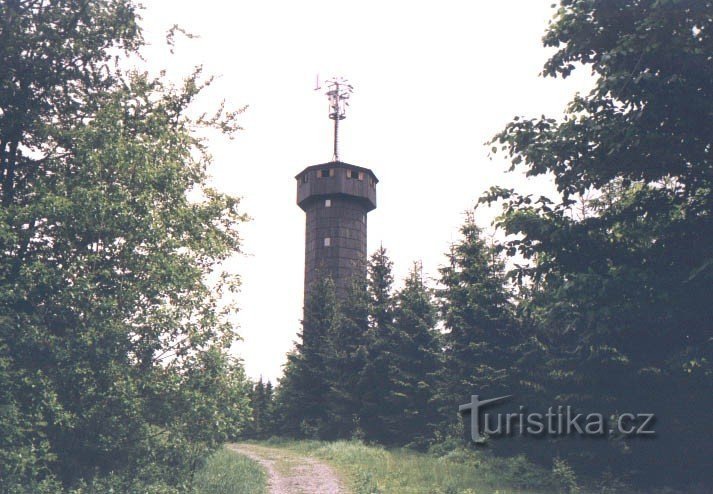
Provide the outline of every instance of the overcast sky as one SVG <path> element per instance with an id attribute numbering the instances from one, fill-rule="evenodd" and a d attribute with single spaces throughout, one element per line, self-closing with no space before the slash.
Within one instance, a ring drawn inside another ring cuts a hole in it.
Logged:
<path id="1" fill-rule="evenodd" d="M 235 140 L 212 139 L 212 182 L 222 191 L 242 197 L 243 209 L 253 220 L 242 227 L 245 254 L 232 260 L 244 280 L 236 319 L 243 340 L 234 347 L 244 361 L 249 376 L 276 379 L 297 335 L 301 311 L 304 261 L 304 214 L 295 203 L 296 187 L 294 176 L 306 166 L 331 161 L 332 123 L 327 117 L 327 100 L 322 91 L 313 91 L 317 74 L 324 78 L 337 75 L 347 78 L 355 88 L 347 118 L 340 127 L 340 156 L 343 161 L 373 169 L 378 178 L 378 208 L 368 215 L 368 248 L 371 253 L 383 243 L 395 263 L 396 279 L 403 278 L 414 260 L 422 260 L 426 273 L 435 277 L 450 243 L 457 239 L 464 211 L 471 209 L 479 195 L 492 185 L 514 186 L 523 191 L 548 194 L 553 190 L 547 179 L 534 180 L 506 171 L 507 165 L 500 156 L 491 160 L 485 143 L 515 115 L 560 115 L 575 91 L 586 91 L 590 84 L 588 71 L 580 70 L 564 82 L 537 76 L 550 52 L 541 46 L 541 38 L 554 11 L 551 0 L 465 1 L 344 1 L 144 0 L 143 26 L 150 45 L 144 53 L 152 69 L 169 68 L 169 75 L 186 74 L 198 63 L 219 79 L 198 103 L 207 111 L 224 98 L 231 107 L 249 106 L 240 122 L 244 128 Z M 201 38 L 178 42 L 174 56 L 165 50 L 165 32 L 175 23 Z M 480 226 L 488 227 L 493 213 L 479 213 Z"/>

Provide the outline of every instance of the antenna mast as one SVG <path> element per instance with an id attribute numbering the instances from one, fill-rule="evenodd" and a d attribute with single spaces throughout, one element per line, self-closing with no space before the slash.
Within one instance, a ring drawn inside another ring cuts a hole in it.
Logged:
<path id="1" fill-rule="evenodd" d="M 349 105 L 349 99 L 353 91 L 353 87 L 346 79 L 339 77 L 334 77 L 326 81 L 328 91 L 326 93 L 329 103 L 329 118 L 334 120 L 334 133 L 333 156 L 333 161 L 339 161 L 338 143 L 339 121 L 346 118 L 346 109 Z M 321 89 L 318 83 L 317 89 Z"/>

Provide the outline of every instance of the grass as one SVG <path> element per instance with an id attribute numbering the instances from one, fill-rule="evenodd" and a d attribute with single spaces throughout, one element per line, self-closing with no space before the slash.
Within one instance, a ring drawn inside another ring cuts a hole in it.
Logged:
<path id="1" fill-rule="evenodd" d="M 343 473 L 354 494 L 495 494 L 577 492 L 576 487 L 571 490 L 560 482 L 550 471 L 538 468 L 521 457 L 500 459 L 467 451 L 455 451 L 440 457 L 402 449 L 387 449 L 377 446 L 369 446 L 353 441 L 341 441 L 330 443 L 315 441 L 294 441 L 274 440 L 269 442 L 269 446 L 284 448 L 306 455 L 314 456 L 325 460 Z"/>
<path id="2" fill-rule="evenodd" d="M 265 472 L 255 461 L 226 449 L 221 449 L 211 456 L 204 467 L 196 473 L 195 484 L 195 492 L 199 494 L 267 494 L 267 478 Z"/>

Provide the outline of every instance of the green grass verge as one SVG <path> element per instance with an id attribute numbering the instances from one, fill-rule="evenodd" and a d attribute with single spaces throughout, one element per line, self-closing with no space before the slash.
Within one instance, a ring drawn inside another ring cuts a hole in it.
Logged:
<path id="1" fill-rule="evenodd" d="M 267 477 L 265 472 L 255 461 L 224 448 L 213 454 L 202 469 L 197 472 L 194 485 L 196 494 L 267 494 Z"/>
<path id="2" fill-rule="evenodd" d="M 266 445 L 284 448 L 323 459 L 341 471 L 355 494 L 494 494 L 580 492 L 576 485 L 566 485 L 549 471 L 536 467 L 521 457 L 501 459 L 469 451 L 455 451 L 440 457 L 404 449 L 387 449 L 377 446 L 368 446 L 358 442 L 348 441 L 332 442 L 271 440 Z"/>

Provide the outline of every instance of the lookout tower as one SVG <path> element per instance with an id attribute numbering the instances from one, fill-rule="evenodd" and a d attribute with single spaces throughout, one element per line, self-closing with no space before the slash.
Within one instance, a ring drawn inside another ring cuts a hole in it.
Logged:
<path id="1" fill-rule="evenodd" d="M 339 299 L 345 297 L 354 276 L 366 276 L 367 240 L 367 213 L 376 208 L 376 185 L 379 181 L 370 169 L 339 161 L 338 146 L 339 121 L 346 117 L 346 108 L 352 88 L 344 79 L 328 80 L 329 118 L 334 120 L 334 149 L 332 161 L 307 167 L 297 175 L 297 203 L 306 214 L 305 269 L 305 297 L 318 277 L 330 276 L 334 281 Z"/>

